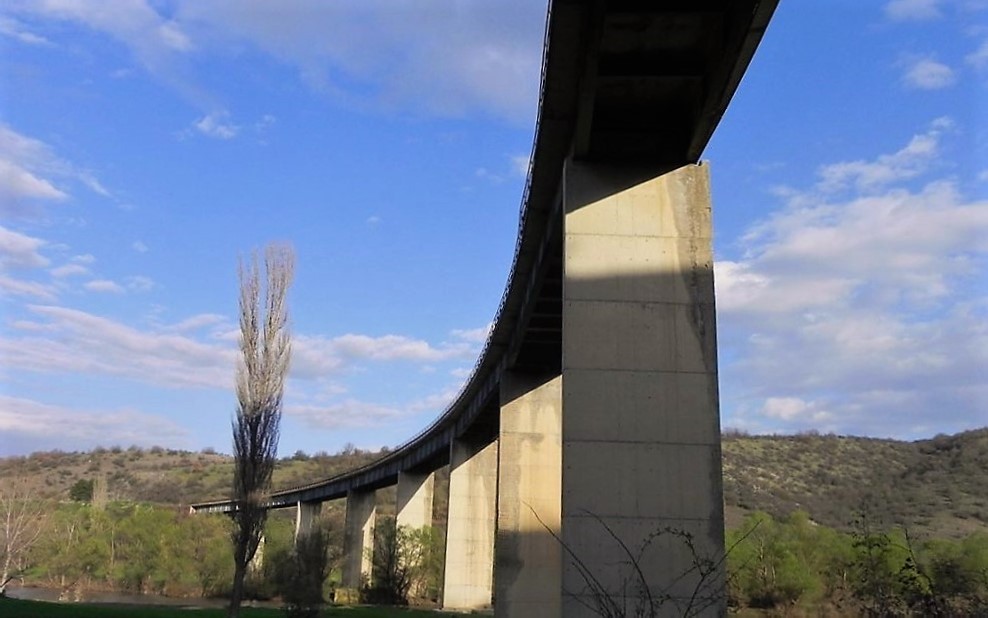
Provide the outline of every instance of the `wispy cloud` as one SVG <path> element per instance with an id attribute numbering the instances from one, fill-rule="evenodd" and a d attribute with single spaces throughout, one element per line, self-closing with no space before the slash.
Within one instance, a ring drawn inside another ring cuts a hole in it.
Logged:
<path id="1" fill-rule="evenodd" d="M 76 276 L 82 276 L 90 274 L 89 268 L 77 263 L 71 263 L 53 268 L 49 271 L 52 276 L 59 279 Z"/>
<path id="2" fill-rule="evenodd" d="M 44 37 L 32 32 L 23 24 L 16 20 L 6 16 L 0 15 L 0 35 L 8 37 L 28 45 L 51 45 L 50 41 Z"/>
<path id="3" fill-rule="evenodd" d="M 90 171 L 81 169 L 57 156 L 49 146 L 40 140 L 21 134 L 4 124 L 0 124 L 0 215 L 20 217 L 37 213 L 39 203 L 65 201 L 69 196 L 66 183 L 77 183 L 104 197 L 110 197 L 109 193 Z"/>
<path id="4" fill-rule="evenodd" d="M 390 406 L 370 403 L 353 399 L 347 399 L 339 402 L 324 404 L 287 404 L 285 410 L 285 414 L 298 419 L 309 427 L 321 429 L 362 428 L 379 426 L 405 416 L 401 409 Z"/>
<path id="5" fill-rule="evenodd" d="M 913 137 L 909 143 L 895 153 L 882 155 L 873 161 L 859 160 L 826 165 L 817 170 L 821 179 L 817 186 L 820 191 L 833 192 L 850 188 L 860 192 L 869 192 L 883 189 L 890 184 L 913 178 L 927 171 L 936 160 L 939 151 L 941 136 L 953 127 L 953 121 L 948 118 L 939 118 L 931 123 L 929 130 Z"/>
<path id="6" fill-rule="evenodd" d="M 227 388 L 232 384 L 236 350 L 225 342 L 203 342 L 173 333 L 139 330 L 112 320 L 74 309 L 49 305 L 29 305 L 27 309 L 46 325 L 46 337 L 41 337 L 32 332 L 0 339 L 0 360 L 6 367 L 48 373 L 69 373 L 103 375 L 124 377 L 159 386 Z"/>
<path id="7" fill-rule="evenodd" d="M 11 4 L 8 10 L 26 16 L 74 22 L 110 36 L 127 45 L 147 67 L 153 68 L 161 62 L 161 57 L 167 53 L 187 52 L 193 49 L 192 41 L 177 23 L 164 18 L 145 0 L 128 0 L 117 2 L 94 2 L 31 0 L 20 0 Z"/>
<path id="8" fill-rule="evenodd" d="M 28 399 L 0 395 L 0 431 L 13 442 L 25 441 L 37 449 L 72 448 L 90 448 L 123 444 L 143 446 L 161 445 L 180 447 L 187 446 L 188 430 L 167 419 L 141 412 L 132 408 L 98 410 L 51 405 Z"/>
<path id="9" fill-rule="evenodd" d="M 940 90 L 956 84 L 956 74 L 951 67 L 932 58 L 921 58 L 909 63 L 903 78 L 905 85 L 911 88 L 925 90 Z"/>
<path id="10" fill-rule="evenodd" d="M 515 175 L 523 178 L 527 177 L 530 164 L 530 155 L 517 155 L 511 157 L 511 166 L 512 170 Z"/>
<path id="11" fill-rule="evenodd" d="M 146 292 L 151 290 L 155 287 L 155 283 L 150 277 L 139 275 L 127 277 L 125 281 L 127 290 L 138 292 Z"/>
<path id="12" fill-rule="evenodd" d="M 985 39 L 976 50 L 965 57 L 966 62 L 978 70 L 983 70 L 988 68 L 988 39 Z"/>
<path id="13" fill-rule="evenodd" d="M 15 268 L 40 268 L 48 265 L 50 261 L 40 253 L 40 249 L 46 244 L 44 240 L 26 235 L 0 226 L 0 268 L 6 269 Z"/>
<path id="14" fill-rule="evenodd" d="M 885 7 L 886 14 L 890 19 L 900 21 L 925 21 L 942 17 L 940 6 L 943 0 L 890 0 Z"/>
<path id="15" fill-rule="evenodd" d="M 58 297 L 53 286 L 41 283 L 16 279 L 0 273 L 0 288 L 6 295 L 20 297 L 27 297 L 35 300 L 48 301 L 53 301 Z"/>
<path id="16" fill-rule="evenodd" d="M 260 0 L 199 0 L 179 2 L 175 16 L 185 30 L 196 33 L 196 39 L 218 45 L 250 45 L 295 67 L 309 86 L 354 105 L 371 105 L 393 110 L 408 105 L 422 111 L 452 116 L 477 108 L 516 120 L 529 120 L 534 117 L 538 82 L 539 58 L 545 15 L 545 3 L 514 0 L 496 5 L 476 0 L 461 2 L 454 11 L 442 2 L 390 2 L 371 0 L 357 4 L 305 0 L 273 6 Z"/>
<path id="17" fill-rule="evenodd" d="M 105 279 L 97 279 L 86 282 L 83 286 L 83 288 L 89 291 L 107 293 L 121 294 L 125 291 L 123 287 L 114 281 Z"/>
<path id="18" fill-rule="evenodd" d="M 237 136 L 241 128 L 229 121 L 229 115 L 225 112 L 216 112 L 207 115 L 194 122 L 193 126 L 199 133 L 208 137 L 225 140 L 231 139 Z"/>

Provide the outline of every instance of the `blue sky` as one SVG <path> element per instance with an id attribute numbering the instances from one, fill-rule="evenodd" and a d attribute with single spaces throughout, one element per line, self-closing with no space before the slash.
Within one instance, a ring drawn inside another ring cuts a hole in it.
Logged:
<path id="1" fill-rule="evenodd" d="M 537 2 L 399 0 L 350 2 L 230 0 L 8 0 L 0 15 L 0 455 L 130 444 L 229 451 L 236 349 L 237 259 L 273 240 L 291 242 L 297 255 L 297 277 L 290 297 L 296 355 L 285 401 L 281 454 L 398 444 L 425 426 L 456 393 L 476 360 L 508 275 L 535 115 L 545 6 Z M 744 81 L 706 152 L 713 173 L 723 425 L 755 432 L 818 431 L 912 439 L 988 425 L 988 131 L 988 0 L 811 1 L 783 0 Z"/>

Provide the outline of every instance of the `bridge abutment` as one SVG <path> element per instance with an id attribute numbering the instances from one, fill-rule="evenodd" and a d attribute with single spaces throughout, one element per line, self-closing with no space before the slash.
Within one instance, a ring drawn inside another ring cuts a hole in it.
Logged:
<path id="1" fill-rule="evenodd" d="M 562 382 L 562 458 L 561 537 L 566 549 L 562 571 L 562 615 L 571 618 L 598 615 L 588 609 L 603 595 L 631 608 L 650 597 L 664 615 L 680 616 L 706 605 L 704 615 L 721 615 L 726 611 L 723 568 L 713 566 L 723 555 L 723 516 L 709 182 L 708 167 L 690 164 L 653 178 L 631 167 L 567 161 L 564 171 Z"/>
<path id="2" fill-rule="evenodd" d="M 498 441 L 485 444 L 459 438 L 451 444 L 448 517 L 443 599 L 443 609 L 460 610 L 482 609 L 491 605 L 492 593 L 496 508 L 498 473 L 497 467 Z"/>

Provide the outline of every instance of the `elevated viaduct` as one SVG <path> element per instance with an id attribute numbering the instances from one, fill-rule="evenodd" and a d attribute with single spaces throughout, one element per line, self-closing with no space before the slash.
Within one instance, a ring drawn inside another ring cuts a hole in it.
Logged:
<path id="1" fill-rule="evenodd" d="M 454 402 L 424 431 L 372 464 L 332 478 L 272 493 L 269 508 L 297 508 L 297 530 L 303 534 L 324 501 L 346 499 L 344 585 L 355 586 L 367 571 L 377 489 L 397 485 L 397 523 L 416 527 L 432 523 L 434 471 L 450 466 L 444 608 L 467 610 L 494 606 L 496 616 L 554 618 L 591 616 L 599 591 L 630 609 L 649 596 L 668 615 L 724 615 L 723 520 L 709 169 L 698 161 L 750 62 L 778 0 L 552 0 L 547 23 L 538 122 L 511 273 L 491 332 L 473 373 Z M 635 551 L 652 537 L 651 546 L 639 559 L 640 576 L 631 570 L 620 543 Z M 221 501 L 193 505 L 196 512 L 232 512 L 236 503 Z"/>

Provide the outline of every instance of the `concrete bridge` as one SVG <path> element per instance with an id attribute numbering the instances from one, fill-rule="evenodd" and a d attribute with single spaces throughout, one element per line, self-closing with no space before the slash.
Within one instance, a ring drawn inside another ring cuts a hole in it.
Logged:
<path id="1" fill-rule="evenodd" d="M 346 499 L 344 585 L 356 587 L 368 567 L 377 489 L 397 485 L 397 523 L 414 527 L 432 524 L 434 471 L 450 466 L 444 608 L 468 610 L 494 606 L 496 616 L 566 618 L 596 615 L 591 580 L 612 599 L 633 609 L 642 598 L 663 599 L 661 615 L 724 615 L 724 544 L 709 169 L 698 161 L 750 61 L 779 0 L 553 0 L 548 16 L 537 132 L 523 201 L 513 267 L 492 330 L 472 375 L 456 399 L 427 429 L 374 463 L 336 477 L 272 493 L 269 508 L 297 508 L 297 532 L 305 533 L 324 501 Z M 651 538 L 651 547 L 639 558 L 640 577 L 627 562 L 621 543 L 634 552 Z M 232 512 L 235 503 L 224 501 L 193 505 L 196 512 Z"/>

